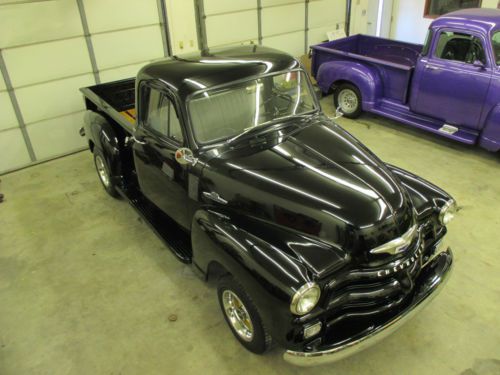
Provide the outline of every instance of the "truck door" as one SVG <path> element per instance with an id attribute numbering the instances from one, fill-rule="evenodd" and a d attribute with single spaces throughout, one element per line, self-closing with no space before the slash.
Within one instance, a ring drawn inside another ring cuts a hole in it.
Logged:
<path id="1" fill-rule="evenodd" d="M 181 166 L 175 159 L 175 151 L 183 145 L 184 140 L 178 108 L 175 106 L 174 96 L 162 87 L 147 83 L 142 83 L 139 89 L 140 103 L 138 127 L 134 136 L 136 140 L 133 147 L 135 165 L 141 191 L 148 199 L 180 225 L 186 228 L 190 228 L 190 221 L 188 217 L 188 175 L 186 166 Z"/>
<path id="2" fill-rule="evenodd" d="M 415 77 L 415 84 L 418 85 L 413 91 L 416 100 L 412 101 L 412 111 L 443 120 L 447 124 L 459 127 L 465 127 L 476 129 L 480 127 L 480 118 L 483 105 L 490 83 L 492 75 L 492 69 L 484 47 L 486 42 L 478 36 L 463 32 L 442 30 L 437 33 L 432 53 L 427 57 L 423 57 L 419 60 Z"/>

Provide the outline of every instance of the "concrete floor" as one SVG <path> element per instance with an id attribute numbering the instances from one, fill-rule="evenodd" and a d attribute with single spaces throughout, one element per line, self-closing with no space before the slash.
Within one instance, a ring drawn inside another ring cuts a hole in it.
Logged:
<path id="1" fill-rule="evenodd" d="M 384 160 L 419 174 L 447 190 L 456 198 L 463 209 L 450 227 L 449 238 L 456 256 L 455 271 L 443 293 L 423 312 L 391 337 L 364 352 L 332 365 L 310 369 L 295 368 L 283 362 L 279 347 L 263 357 L 245 351 L 232 336 L 224 321 L 216 301 L 215 287 L 202 283 L 192 272 L 191 268 L 178 262 L 125 202 L 109 198 L 98 183 L 90 153 L 84 152 L 4 176 L 0 188 L 7 200 L 0 205 L 0 374 L 186 374 L 190 373 L 225 374 L 252 372 L 275 374 L 482 374 L 500 374 L 500 251 L 498 238 L 500 229 L 500 157 L 475 148 L 469 148 L 365 113 L 357 122 L 341 118 L 340 123 L 367 145 Z M 323 99 L 325 110 L 332 111 L 331 96 Z M 177 314 L 177 322 L 168 321 L 169 314 Z"/>

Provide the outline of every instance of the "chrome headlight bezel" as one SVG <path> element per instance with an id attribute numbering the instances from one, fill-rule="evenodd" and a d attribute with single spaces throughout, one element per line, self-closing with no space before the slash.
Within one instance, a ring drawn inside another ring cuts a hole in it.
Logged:
<path id="1" fill-rule="evenodd" d="M 438 216 L 440 224 L 444 226 L 448 225 L 453 219 L 454 215 L 457 211 L 457 205 L 455 199 L 450 199 L 452 200 L 447 201 L 440 210 L 439 212 L 439 216 Z"/>
<path id="2" fill-rule="evenodd" d="M 290 309 L 293 314 L 301 316 L 306 314 L 313 310 L 317 305 L 320 299 L 321 295 L 321 290 L 319 286 L 314 282 L 308 282 L 298 289 L 293 296 L 290 306 Z M 304 298 L 313 298 L 314 303 L 310 303 L 306 308 L 301 307 L 301 303 L 304 303 Z"/>

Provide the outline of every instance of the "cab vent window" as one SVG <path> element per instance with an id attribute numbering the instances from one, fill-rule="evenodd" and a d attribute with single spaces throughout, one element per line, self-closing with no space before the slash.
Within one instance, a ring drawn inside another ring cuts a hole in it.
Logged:
<path id="1" fill-rule="evenodd" d="M 178 142 L 182 142 L 183 139 L 180 122 L 174 105 L 167 95 L 158 90 L 151 88 L 149 94 L 147 118 L 145 122 L 146 127 L 161 135 L 166 136 Z"/>
<path id="2" fill-rule="evenodd" d="M 421 56 L 427 56 L 427 55 L 429 51 L 432 40 L 432 36 L 433 34 L 432 29 L 429 29 L 427 33 L 426 37 L 421 54 L 423 55 Z"/>

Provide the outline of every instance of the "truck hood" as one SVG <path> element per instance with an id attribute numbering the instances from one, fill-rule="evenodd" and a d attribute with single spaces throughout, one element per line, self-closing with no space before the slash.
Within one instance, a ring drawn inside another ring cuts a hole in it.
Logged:
<path id="1" fill-rule="evenodd" d="M 369 250 L 402 235 L 413 224 L 413 210 L 411 201 L 406 190 L 383 163 L 364 146 L 347 132 L 322 116 L 288 136 L 284 136 L 262 148 L 250 147 L 225 152 L 210 161 L 204 171 L 205 189 L 216 193 L 226 202 L 225 206 L 244 214 L 313 238 L 345 252 L 349 258 L 358 258 L 363 262 L 369 261 Z M 318 251 L 324 252 L 325 257 L 313 257 L 325 260 L 341 261 L 337 250 L 334 254 L 321 247 Z M 306 253 L 300 249 L 295 251 L 298 258 L 311 258 L 310 248 Z M 324 263 L 323 268 L 332 266 Z"/>

